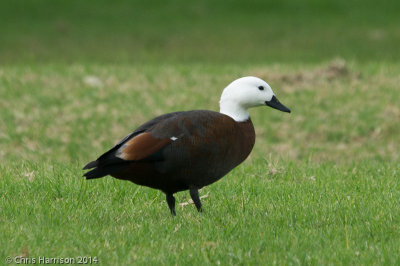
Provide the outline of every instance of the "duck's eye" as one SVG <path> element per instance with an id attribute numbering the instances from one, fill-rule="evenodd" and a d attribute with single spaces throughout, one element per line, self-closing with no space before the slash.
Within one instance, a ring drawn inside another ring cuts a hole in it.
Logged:
<path id="1" fill-rule="evenodd" d="M 264 90 L 264 87 L 263 86 L 259 86 L 258 89 L 260 90 Z"/>

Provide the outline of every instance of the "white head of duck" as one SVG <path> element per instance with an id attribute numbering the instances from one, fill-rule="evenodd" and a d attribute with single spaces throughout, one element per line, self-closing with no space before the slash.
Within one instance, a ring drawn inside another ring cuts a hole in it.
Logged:
<path id="1" fill-rule="evenodd" d="M 236 80 L 229 84 L 223 91 L 220 101 L 220 113 L 224 114 L 229 116 L 238 122 L 242 122 L 248 120 L 250 116 L 249 115 L 248 109 L 252 107 L 262 106 L 266 105 L 281 111 L 291 113 L 290 109 L 279 102 L 268 83 L 261 79 L 256 77 L 249 76 L 247 77 L 243 77 Z"/>

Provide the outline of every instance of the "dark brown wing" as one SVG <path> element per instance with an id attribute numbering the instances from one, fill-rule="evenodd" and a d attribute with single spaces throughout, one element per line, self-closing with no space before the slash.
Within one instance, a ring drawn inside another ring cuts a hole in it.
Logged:
<path id="1" fill-rule="evenodd" d="M 126 142 L 123 145 L 117 152 L 116 156 L 124 160 L 129 161 L 139 161 L 145 159 L 160 150 L 167 145 L 171 143 L 174 140 L 170 138 L 165 138 L 161 139 L 153 137 L 150 132 L 144 132 L 137 135 Z"/>
<path id="2" fill-rule="evenodd" d="M 172 140 L 169 138 L 154 138 L 150 133 L 154 127 L 160 123 L 180 115 L 179 114 L 183 112 L 174 112 L 157 117 L 147 122 L 122 139 L 113 147 L 102 155 L 96 160 L 88 163 L 83 169 L 85 170 L 95 168 L 83 175 L 88 179 L 99 178 L 124 168 L 127 164 L 133 160 L 141 160 L 149 158 L 160 149 L 169 144 Z"/>
<path id="3" fill-rule="evenodd" d="M 123 138 L 108 151 L 106 152 L 102 155 L 95 161 L 98 161 L 105 160 L 107 157 L 114 156 L 117 150 L 128 141 L 141 133 L 150 131 L 157 125 L 162 122 L 180 115 L 183 112 L 172 112 L 174 113 L 170 113 L 159 116 L 143 124 L 131 133 Z"/>

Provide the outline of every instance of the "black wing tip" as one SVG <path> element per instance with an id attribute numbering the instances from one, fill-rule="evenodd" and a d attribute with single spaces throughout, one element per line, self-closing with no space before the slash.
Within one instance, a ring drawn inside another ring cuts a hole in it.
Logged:
<path id="1" fill-rule="evenodd" d="M 98 169 L 93 169 L 95 170 L 92 170 L 88 172 L 83 175 L 86 179 L 87 180 L 99 178 L 105 176 L 103 175 L 100 173 L 99 173 Z"/>
<path id="2" fill-rule="evenodd" d="M 96 163 L 91 162 L 88 167 L 92 168 L 92 167 L 95 169 L 92 169 L 89 171 L 83 174 L 83 175 L 87 180 L 90 179 L 94 179 L 103 177 L 109 175 L 122 169 L 126 167 L 128 164 L 124 162 L 124 163 L 111 164 L 107 165 L 103 165 L 103 163 L 99 164 L 97 161 L 95 168 L 92 166 Z"/>
<path id="3" fill-rule="evenodd" d="M 91 169 L 97 167 L 99 163 L 98 162 L 97 160 L 95 161 L 90 162 L 82 168 L 82 170 L 86 170 Z"/>
<path id="4" fill-rule="evenodd" d="M 86 179 L 87 180 L 100 178 L 105 176 L 108 175 L 107 169 L 104 169 L 100 167 L 101 168 L 96 168 L 89 171 L 83 174 L 83 175 Z"/>

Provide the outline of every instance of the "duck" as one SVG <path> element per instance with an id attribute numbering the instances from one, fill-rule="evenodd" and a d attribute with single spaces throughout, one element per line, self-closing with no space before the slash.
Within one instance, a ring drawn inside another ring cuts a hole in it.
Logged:
<path id="1" fill-rule="evenodd" d="M 202 110 L 179 111 L 160 115 L 142 125 L 122 139 L 109 150 L 93 161 L 84 166 L 82 170 L 88 170 L 83 176 L 88 180 L 109 176 L 162 191 L 165 195 L 167 204 L 172 215 L 176 215 L 174 193 L 188 190 L 195 206 L 200 213 L 203 209 L 198 190 L 213 183 L 223 177 L 247 158 L 251 152 L 255 143 L 255 130 L 249 114 L 248 108 L 263 106 L 268 106 L 290 114 L 291 110 L 280 102 L 267 82 L 257 77 L 248 76 L 234 80 L 223 91 L 219 103 L 220 111 Z"/>

